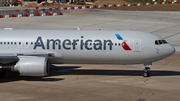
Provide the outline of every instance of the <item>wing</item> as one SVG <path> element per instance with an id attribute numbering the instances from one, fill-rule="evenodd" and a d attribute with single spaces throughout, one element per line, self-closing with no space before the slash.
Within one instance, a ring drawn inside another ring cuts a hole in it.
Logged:
<path id="1" fill-rule="evenodd" d="M 54 53 L 22 53 L 18 54 L 20 53 L 16 54 L 11 53 L 13 54 L 11 54 L 7 53 L 9 54 L 4 53 L 2 54 L 1 52 L 0 57 L 0 64 L 3 65 L 13 65 L 17 63 L 18 60 L 19 62 L 19 57 L 26 56 L 33 56 L 42 57 L 53 58 L 55 56 Z"/>

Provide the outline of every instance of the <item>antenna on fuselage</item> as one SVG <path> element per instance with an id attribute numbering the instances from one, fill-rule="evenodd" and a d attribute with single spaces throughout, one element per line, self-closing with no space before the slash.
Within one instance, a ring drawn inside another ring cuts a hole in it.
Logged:
<path id="1" fill-rule="evenodd" d="M 77 30 L 80 30 L 79 26 L 78 28 L 77 26 Z"/>
<path id="2" fill-rule="evenodd" d="M 13 30 L 13 28 L 4 28 L 4 30 Z"/>

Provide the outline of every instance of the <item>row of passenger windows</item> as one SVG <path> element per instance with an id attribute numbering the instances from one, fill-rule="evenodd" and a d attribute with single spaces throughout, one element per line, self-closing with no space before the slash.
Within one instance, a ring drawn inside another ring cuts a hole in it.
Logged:
<path id="1" fill-rule="evenodd" d="M 16 44 L 14 45 L 18 44 L 21 45 L 23 43 L 21 42 L 0 42 L 0 44 Z M 103 45 L 99 43 L 92 43 L 94 44 L 90 43 L 86 44 L 89 45 Z M 32 43 L 34 42 L 26 42 L 26 45 L 31 44 L 29 45 L 37 44 L 35 43 L 37 42 Z M 120 46 L 122 44 L 118 43 L 114 43 L 114 45 L 116 46 Z M 70 45 L 68 42 L 66 45 Z M 111 45 L 110 44 L 109 42 L 107 45 Z M 58 45 L 58 43 L 54 43 L 57 45 Z M 41 43 L 37 43 L 39 45 Z M 85 44 L 84 42 L 83 45 Z M 111 44 L 112 45 L 113 45 L 113 43 Z M 73 46 L 73 43 L 72 44 Z M 77 46 L 77 43 L 76 44 Z"/>
<path id="2" fill-rule="evenodd" d="M 156 40 L 155 43 L 157 45 L 166 44 L 169 43 L 165 40 Z"/>
<path id="3" fill-rule="evenodd" d="M 0 42 L 0 44 L 16 44 L 14 45 L 18 44 L 21 45 L 23 43 L 19 42 Z M 29 43 L 32 45 L 33 45 L 33 42 Z M 28 42 L 26 42 L 26 45 L 28 45 Z"/>

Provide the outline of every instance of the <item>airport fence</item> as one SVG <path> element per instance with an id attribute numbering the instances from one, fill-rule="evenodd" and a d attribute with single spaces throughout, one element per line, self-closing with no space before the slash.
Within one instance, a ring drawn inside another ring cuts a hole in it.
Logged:
<path id="1" fill-rule="evenodd" d="M 57 8 L 50 8 L 46 9 L 42 8 L 43 9 L 27 9 L 13 10 L 6 10 L 0 11 L 0 18 L 4 18 L 17 17 L 26 17 L 41 16 L 54 16 L 63 15 L 63 12 L 62 14 L 61 9 Z"/>
<path id="2" fill-rule="evenodd" d="M 0 18 L 4 18 L 17 17 L 25 17 L 42 16 L 53 16 L 62 15 L 64 14 L 60 11 L 63 10 L 74 10 L 87 9 L 91 9 L 95 8 L 96 9 L 100 8 L 115 7 L 122 7 L 139 6 L 146 6 L 150 5 L 165 4 L 179 4 L 179 2 L 177 1 L 169 1 L 167 2 L 155 2 L 145 3 L 141 3 L 125 4 L 111 4 L 95 5 L 86 5 L 82 6 L 82 5 L 77 6 L 61 7 L 57 6 L 59 7 L 48 8 L 44 9 L 45 8 L 40 8 L 37 6 L 33 9 L 28 9 L 12 10 L 8 10 L 0 11 Z"/>

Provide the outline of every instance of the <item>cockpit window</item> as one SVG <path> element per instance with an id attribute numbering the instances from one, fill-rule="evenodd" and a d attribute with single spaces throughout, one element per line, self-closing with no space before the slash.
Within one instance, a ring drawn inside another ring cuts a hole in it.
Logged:
<path id="1" fill-rule="evenodd" d="M 155 43 L 157 45 L 160 43 L 156 40 Z"/>
<path id="2" fill-rule="evenodd" d="M 156 45 L 167 44 L 167 41 L 165 40 L 155 40 L 155 43 Z"/>
<path id="3" fill-rule="evenodd" d="M 167 44 L 165 43 L 169 43 L 165 40 L 161 40 L 163 41 L 163 43 Z"/>

